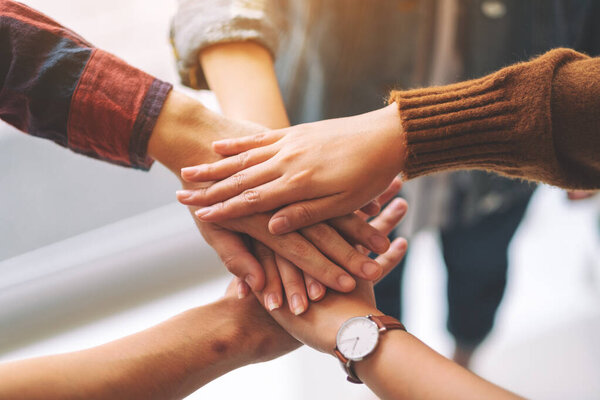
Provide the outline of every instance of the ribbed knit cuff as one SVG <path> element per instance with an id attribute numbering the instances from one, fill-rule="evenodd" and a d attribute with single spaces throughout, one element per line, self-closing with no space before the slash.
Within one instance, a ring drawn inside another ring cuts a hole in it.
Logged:
<path id="1" fill-rule="evenodd" d="M 555 71 L 562 63 L 582 55 L 570 50 L 560 49 L 549 52 L 533 61 L 514 65 L 482 78 L 446 86 L 404 91 L 393 91 L 390 95 L 390 102 L 396 102 L 400 110 L 402 125 L 406 136 L 407 154 L 403 175 L 408 179 L 442 170 L 465 169 L 479 169 L 494 170 L 510 176 L 542 178 L 549 173 L 556 174 L 558 168 L 552 143 L 551 98 L 552 80 Z"/>

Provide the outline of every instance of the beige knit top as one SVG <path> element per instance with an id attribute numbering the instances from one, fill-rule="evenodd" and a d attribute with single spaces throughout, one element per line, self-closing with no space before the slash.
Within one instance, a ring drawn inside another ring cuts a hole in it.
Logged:
<path id="1" fill-rule="evenodd" d="M 569 189 L 600 189 L 600 58 L 592 58 L 568 49 L 555 49 L 531 61 L 514 65 L 482 78 L 446 86 L 403 91 L 392 91 L 389 101 L 398 103 L 408 152 L 403 174 L 409 179 L 443 170 L 464 169 L 482 169 L 495 171 L 505 175 L 544 182 Z"/>

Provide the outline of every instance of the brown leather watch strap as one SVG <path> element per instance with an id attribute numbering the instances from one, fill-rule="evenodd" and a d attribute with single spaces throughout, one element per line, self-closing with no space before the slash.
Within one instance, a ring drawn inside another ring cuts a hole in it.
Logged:
<path id="1" fill-rule="evenodd" d="M 391 330 L 392 329 L 400 329 L 406 331 L 405 326 L 401 322 L 394 318 L 386 315 L 378 316 L 372 315 L 368 317 L 378 325 L 379 329 Z"/>
<path id="2" fill-rule="evenodd" d="M 333 349 L 335 354 L 340 361 L 347 375 L 347 380 L 352 383 L 359 384 L 363 383 L 358 377 L 354 371 L 352 360 L 347 359 L 337 348 Z"/>

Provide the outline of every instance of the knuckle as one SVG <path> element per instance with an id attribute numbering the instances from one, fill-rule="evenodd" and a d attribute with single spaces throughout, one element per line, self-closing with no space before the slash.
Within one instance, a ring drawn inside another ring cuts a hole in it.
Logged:
<path id="1" fill-rule="evenodd" d="M 254 190 L 247 190 L 242 193 L 242 197 L 245 203 L 250 204 L 255 204 L 259 202 L 260 202 L 261 198 L 260 194 L 258 191 Z"/>
<path id="2" fill-rule="evenodd" d="M 274 259 L 274 255 L 272 251 L 266 247 L 260 246 L 255 249 L 255 255 L 258 259 L 260 261 L 269 261 Z"/>
<path id="3" fill-rule="evenodd" d="M 239 277 L 240 276 L 242 272 L 242 268 L 241 267 L 242 263 L 239 256 L 235 255 L 229 255 L 222 257 L 222 261 L 227 270 L 229 271 L 233 274 Z"/>
<path id="4" fill-rule="evenodd" d="M 232 176 L 232 181 L 233 185 L 236 189 L 240 190 L 243 188 L 245 180 L 245 175 L 242 173 L 237 173 Z"/>
<path id="5" fill-rule="evenodd" d="M 279 156 L 281 162 L 286 163 L 291 163 L 298 159 L 300 155 L 298 151 L 294 150 L 286 150 L 288 151 L 281 152 Z"/>
<path id="6" fill-rule="evenodd" d="M 289 246 L 289 250 L 292 255 L 299 258 L 305 258 L 309 255 L 310 251 L 308 244 L 302 241 L 298 241 L 296 242 L 295 242 Z"/>
<path id="7" fill-rule="evenodd" d="M 299 186 L 306 183 L 310 182 L 313 172 L 309 170 L 305 169 L 292 175 L 287 179 L 288 183 L 288 184 L 293 185 Z"/>
<path id="8" fill-rule="evenodd" d="M 259 146 L 265 141 L 266 137 L 265 133 L 261 133 L 254 135 L 252 139 L 253 144 Z"/>
<path id="9" fill-rule="evenodd" d="M 299 204 L 301 205 L 297 205 L 294 209 L 294 215 L 296 220 L 303 224 L 312 221 L 314 214 L 312 207 L 307 204 Z"/>
<path id="10" fill-rule="evenodd" d="M 317 240 L 325 240 L 330 238 L 332 231 L 332 230 L 328 225 L 324 224 L 317 224 L 308 228 L 307 229 L 307 233 L 313 238 Z"/>
<path id="11" fill-rule="evenodd" d="M 295 275 L 291 277 L 287 277 L 283 282 L 287 289 L 291 289 L 298 290 L 304 286 L 304 281 L 299 275 L 293 274 Z"/>
<path id="12" fill-rule="evenodd" d="M 210 192 L 208 187 L 197 188 L 197 195 L 199 199 L 204 199 L 208 197 L 209 197 Z"/>
<path id="13" fill-rule="evenodd" d="M 245 168 L 248 162 L 249 157 L 249 153 L 247 152 L 242 152 L 236 156 L 236 161 L 238 166 L 242 168 Z"/>
<path id="14" fill-rule="evenodd" d="M 349 248 L 346 252 L 343 258 L 342 259 L 345 266 L 359 266 L 360 261 L 363 259 L 363 256 L 358 253 L 358 251 L 353 248 Z"/>
<path id="15" fill-rule="evenodd" d="M 211 164 L 206 164 L 201 168 L 200 173 L 206 176 L 213 176 L 216 172 L 216 168 Z"/>

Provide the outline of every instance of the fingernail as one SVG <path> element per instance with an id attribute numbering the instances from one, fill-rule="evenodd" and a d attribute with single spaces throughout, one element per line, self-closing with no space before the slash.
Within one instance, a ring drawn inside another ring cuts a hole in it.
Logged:
<path id="1" fill-rule="evenodd" d="M 361 269 L 364 275 L 369 278 L 371 279 L 375 279 L 380 276 L 381 271 L 379 265 L 373 262 L 367 262 L 365 263 L 364 263 Z"/>
<path id="2" fill-rule="evenodd" d="M 395 198 L 391 203 L 390 205 L 393 209 L 398 210 L 400 209 L 402 204 L 403 204 L 402 200 L 399 198 Z"/>
<path id="3" fill-rule="evenodd" d="M 229 139 L 221 139 L 223 140 L 218 140 L 213 142 L 213 145 L 226 146 L 228 146 L 231 142 L 231 140 Z"/>
<path id="4" fill-rule="evenodd" d="M 304 306 L 300 295 L 298 294 L 293 294 L 291 300 L 292 309 L 295 315 L 299 315 L 304 312 Z"/>
<path id="5" fill-rule="evenodd" d="M 387 250 L 389 242 L 386 238 L 380 235 L 373 235 L 369 240 L 372 247 L 374 251 L 378 252 L 382 252 L 386 250 Z"/>
<path id="6" fill-rule="evenodd" d="M 198 218 L 202 218 L 205 217 L 210 214 L 213 210 L 213 208 L 211 207 L 204 207 L 206 208 L 202 208 L 196 211 L 195 214 Z"/>
<path id="7" fill-rule="evenodd" d="M 255 286 L 256 280 L 254 276 L 252 275 L 248 275 L 245 277 L 245 281 L 252 290 L 255 290 Z"/>
<path id="8" fill-rule="evenodd" d="M 289 230 L 290 226 L 289 222 L 287 217 L 283 216 L 285 217 L 278 217 L 270 221 L 269 226 L 270 231 L 274 234 L 278 234 L 285 233 Z"/>
<path id="9" fill-rule="evenodd" d="M 308 289 L 308 293 L 311 300 L 315 300 L 319 298 L 321 294 L 321 286 L 316 283 L 311 283 L 311 284 Z"/>
<path id="10" fill-rule="evenodd" d="M 176 193 L 177 198 L 180 200 L 185 200 L 189 198 L 192 194 L 193 192 L 190 190 L 177 190 Z"/>
<path id="11" fill-rule="evenodd" d="M 189 175 L 193 174 L 196 170 L 196 167 L 184 167 L 186 168 L 182 168 L 180 172 L 182 176 L 185 175 Z"/>
<path id="12" fill-rule="evenodd" d="M 244 299 L 247 295 L 246 285 L 243 283 L 241 281 L 238 285 L 237 290 L 239 300 L 240 299 Z"/>
<path id="13" fill-rule="evenodd" d="M 269 294 L 267 298 L 267 307 L 269 311 L 273 311 L 275 309 L 279 308 L 281 305 L 278 299 L 278 298 L 279 297 L 272 293 L 273 294 Z"/>
<path id="14" fill-rule="evenodd" d="M 340 275 L 337 279 L 338 283 L 341 287 L 343 290 L 350 291 L 355 288 L 355 281 L 350 277 L 346 275 Z"/>

